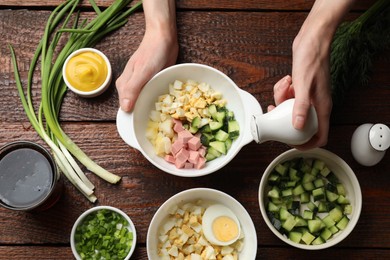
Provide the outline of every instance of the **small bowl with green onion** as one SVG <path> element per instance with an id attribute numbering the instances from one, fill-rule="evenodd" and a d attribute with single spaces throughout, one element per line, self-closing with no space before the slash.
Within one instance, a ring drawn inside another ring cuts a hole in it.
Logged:
<path id="1" fill-rule="evenodd" d="M 336 245 L 347 237 L 353 230 L 359 219 L 362 206 L 362 195 L 359 183 L 353 171 L 346 162 L 334 153 L 320 148 L 306 151 L 300 151 L 296 149 L 289 150 L 276 157 L 267 168 L 262 177 L 259 188 L 259 203 L 261 213 L 266 224 L 275 235 L 287 244 L 301 249 L 312 250 L 324 249 Z"/>
<path id="2" fill-rule="evenodd" d="M 70 241 L 73 254 L 77 260 L 86 259 L 110 259 L 114 256 L 118 259 L 129 260 L 134 251 L 136 244 L 136 230 L 134 224 L 126 213 L 114 207 L 108 206 L 98 206 L 90 209 L 81 214 L 74 224 L 71 233 Z"/>

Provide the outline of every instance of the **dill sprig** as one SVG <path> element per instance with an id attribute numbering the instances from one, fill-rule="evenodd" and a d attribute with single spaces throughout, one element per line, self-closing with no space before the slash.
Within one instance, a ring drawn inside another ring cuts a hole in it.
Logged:
<path id="1" fill-rule="evenodd" d="M 333 102 L 336 107 L 341 105 L 345 96 L 352 87 L 358 87 L 367 85 L 372 70 L 373 60 L 382 52 L 390 47 L 390 0 L 379 0 L 359 17 L 352 21 L 342 23 L 336 32 L 331 47 L 331 55 L 330 59 L 331 69 L 331 82 Z"/>

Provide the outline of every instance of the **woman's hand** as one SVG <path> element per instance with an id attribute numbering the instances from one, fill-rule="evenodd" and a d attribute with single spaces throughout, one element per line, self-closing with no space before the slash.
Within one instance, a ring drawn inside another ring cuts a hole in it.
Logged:
<path id="1" fill-rule="evenodd" d="M 176 29 L 176 21 L 174 0 L 144 0 L 143 6 L 145 14 L 146 28 L 144 37 L 139 47 L 130 58 L 121 75 L 116 81 L 116 87 L 118 92 L 120 105 L 121 109 L 127 112 L 132 110 L 139 94 L 145 84 L 158 72 L 164 68 L 175 64 L 178 53 L 178 45 Z"/>
<path id="2" fill-rule="evenodd" d="M 295 39 L 293 43 L 292 54 L 293 61 L 292 68 L 292 77 L 286 76 L 275 84 L 274 89 L 274 96 L 275 104 L 278 105 L 285 100 L 295 97 L 292 122 L 293 126 L 297 129 L 303 129 L 307 118 L 310 106 L 313 105 L 316 110 L 318 121 L 318 132 L 307 143 L 295 147 L 303 150 L 322 146 L 326 145 L 328 139 L 329 123 L 332 107 L 330 80 L 330 47 L 334 33 L 343 16 L 348 10 L 354 0 L 347 0 L 331 2 L 324 0 L 317 0 Z M 270 106 L 268 110 L 272 110 L 274 106 Z"/>

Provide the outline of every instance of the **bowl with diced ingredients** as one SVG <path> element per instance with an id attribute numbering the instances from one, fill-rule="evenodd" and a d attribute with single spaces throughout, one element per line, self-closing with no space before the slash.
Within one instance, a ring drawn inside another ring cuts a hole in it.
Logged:
<path id="1" fill-rule="evenodd" d="M 118 259 L 129 260 L 134 251 L 136 244 L 136 229 L 130 217 L 124 212 L 117 208 L 109 206 L 97 206 L 87 210 L 78 217 L 73 226 L 70 238 L 71 248 L 74 256 L 77 260 L 86 259 Z"/>
<path id="2" fill-rule="evenodd" d="M 132 112 L 127 113 L 119 109 L 117 116 L 117 129 L 123 140 L 132 147 L 138 150 L 152 163 L 161 170 L 174 175 L 186 177 L 202 176 L 214 172 L 227 164 L 239 151 L 242 147 L 253 140 L 251 129 L 251 114 L 262 114 L 262 110 L 258 101 L 249 93 L 240 89 L 228 76 L 216 69 L 206 65 L 189 63 L 172 66 L 163 70 L 154 76 L 143 88 Z"/>
<path id="3" fill-rule="evenodd" d="M 272 161 L 263 174 L 259 188 L 259 201 L 261 213 L 265 222 L 272 232 L 284 242 L 298 248 L 310 250 L 324 249 L 335 245 L 347 237 L 355 227 L 359 219 L 362 206 L 362 196 L 360 186 L 357 178 L 353 171 L 345 161 L 335 154 L 324 149 L 317 148 L 306 151 L 301 151 L 294 149 L 284 152 Z"/>
<path id="4" fill-rule="evenodd" d="M 147 249 L 148 259 L 186 259 L 190 257 L 194 259 L 255 259 L 257 251 L 257 238 L 254 224 L 245 208 L 235 199 L 226 193 L 214 189 L 204 188 L 195 188 L 183 191 L 169 198 L 166 202 L 162 204 L 153 217 L 148 229 L 147 238 Z"/>

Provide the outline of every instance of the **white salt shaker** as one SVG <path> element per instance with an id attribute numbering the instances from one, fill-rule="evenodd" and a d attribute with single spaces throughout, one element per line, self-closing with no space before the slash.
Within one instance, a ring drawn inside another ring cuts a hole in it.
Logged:
<path id="1" fill-rule="evenodd" d="M 371 166 L 375 165 L 380 162 L 383 158 L 387 150 L 390 146 L 390 131 L 389 127 L 383 124 L 375 124 L 365 123 L 367 124 L 360 125 L 355 131 L 352 136 L 351 143 L 351 148 L 352 154 L 356 161 L 362 165 L 367 166 Z"/>

